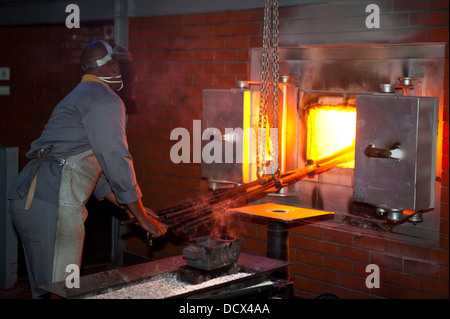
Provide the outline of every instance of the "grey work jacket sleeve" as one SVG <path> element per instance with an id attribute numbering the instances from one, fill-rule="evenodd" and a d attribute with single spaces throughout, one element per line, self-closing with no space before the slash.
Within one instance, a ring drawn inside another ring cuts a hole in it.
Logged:
<path id="1" fill-rule="evenodd" d="M 102 200 L 108 195 L 112 192 L 111 186 L 106 178 L 103 173 L 102 173 L 97 183 L 93 192 L 93 194 L 97 200 Z"/>
<path id="2" fill-rule="evenodd" d="M 125 127 L 125 109 L 123 103 L 118 96 L 111 92 L 99 100 L 94 100 L 92 105 L 89 110 L 82 119 L 89 141 L 103 171 L 104 176 L 106 177 L 117 200 L 121 204 L 128 204 L 139 200 L 142 196 L 141 192 L 136 179 L 133 163 L 133 159 L 128 150 Z"/>

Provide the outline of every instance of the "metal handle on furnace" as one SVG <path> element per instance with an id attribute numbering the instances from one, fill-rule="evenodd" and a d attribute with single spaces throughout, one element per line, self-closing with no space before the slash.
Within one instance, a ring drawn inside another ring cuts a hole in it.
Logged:
<path id="1" fill-rule="evenodd" d="M 370 144 L 365 148 L 364 153 L 367 157 L 378 158 L 382 158 L 400 160 L 402 157 L 402 152 L 400 149 L 400 145 L 396 144 L 391 149 L 377 148 L 372 144 Z"/>

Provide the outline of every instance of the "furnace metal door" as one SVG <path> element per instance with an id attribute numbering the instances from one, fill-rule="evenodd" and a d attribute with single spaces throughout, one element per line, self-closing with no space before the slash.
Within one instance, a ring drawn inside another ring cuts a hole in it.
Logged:
<path id="1" fill-rule="evenodd" d="M 438 99 L 431 97 L 402 96 L 390 94 L 357 95 L 357 115 L 354 182 L 354 200 L 372 204 L 378 207 L 394 209 L 404 209 L 416 211 L 434 207 L 435 191 L 436 149 L 438 126 Z"/>

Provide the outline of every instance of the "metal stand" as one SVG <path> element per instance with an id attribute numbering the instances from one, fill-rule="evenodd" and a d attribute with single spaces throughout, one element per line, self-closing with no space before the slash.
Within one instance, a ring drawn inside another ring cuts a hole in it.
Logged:
<path id="1" fill-rule="evenodd" d="M 276 221 L 270 221 L 268 225 L 268 229 L 267 248 L 266 253 L 267 257 L 285 261 L 289 261 L 289 224 Z M 290 267 L 287 266 L 273 273 L 271 279 L 274 285 L 272 296 L 272 298 L 281 299 L 288 299 L 293 297 L 293 283 L 290 279 Z"/>
<path id="2" fill-rule="evenodd" d="M 264 204 L 235 208 L 228 210 L 232 213 L 249 217 L 253 217 L 259 220 L 263 220 L 268 221 L 267 249 L 266 253 L 267 257 L 278 260 L 289 261 L 289 225 L 298 222 L 315 218 L 331 217 L 333 212 L 322 211 L 269 203 Z M 273 298 L 277 299 L 293 298 L 293 283 L 290 279 L 290 274 L 289 265 L 271 274 L 274 276 L 271 279 L 274 285 Z"/>
<path id="3" fill-rule="evenodd" d="M 270 221 L 268 227 L 267 255 L 267 257 L 282 260 L 289 260 L 289 236 L 288 224 L 283 223 L 275 221 Z"/>

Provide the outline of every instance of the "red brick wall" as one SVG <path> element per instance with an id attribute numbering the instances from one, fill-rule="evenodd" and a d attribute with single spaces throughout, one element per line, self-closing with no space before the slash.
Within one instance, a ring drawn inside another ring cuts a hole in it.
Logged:
<path id="1" fill-rule="evenodd" d="M 448 1 L 426 1 L 387 0 L 369 2 L 378 4 L 381 11 L 381 28 L 368 30 L 365 26 L 365 4 L 358 2 L 343 2 L 280 8 L 281 45 L 359 43 L 447 42 L 446 58 L 444 114 L 443 151 L 442 194 L 439 247 L 430 247 L 412 244 L 404 241 L 384 238 L 376 234 L 364 234 L 354 230 L 330 228 L 319 224 L 301 225 L 291 229 L 290 236 L 291 278 L 294 282 L 296 295 L 309 298 L 328 292 L 334 293 L 342 298 L 448 298 L 448 79 Z M 136 84 L 138 113 L 129 117 L 129 143 L 136 162 L 136 168 L 146 204 L 156 209 L 169 206 L 207 193 L 207 185 L 201 178 L 200 164 L 172 164 L 169 156 L 170 148 L 176 142 L 169 139 L 171 129 L 182 127 L 192 130 L 192 120 L 202 118 L 202 90 L 209 88 L 229 88 L 234 86 L 236 80 L 249 80 L 249 48 L 261 46 L 263 9 L 130 19 L 129 44 L 137 63 Z M 244 250 L 262 255 L 266 252 L 267 226 L 237 220 L 236 225 L 244 239 Z M 368 290 L 365 285 L 365 268 L 370 262 L 380 266 L 381 288 Z M 152 254 L 155 259 L 180 253 L 181 248 L 170 243 L 163 249 Z M 145 249 L 138 240 L 130 240 L 127 247 L 129 251 L 146 254 Z"/>
<path id="2" fill-rule="evenodd" d="M 167 206 L 198 196 L 207 191 L 207 185 L 201 182 L 200 164 L 172 164 L 169 151 L 175 142 L 169 139 L 171 130 L 180 127 L 186 128 L 192 132 L 192 120 L 202 118 L 202 91 L 207 88 L 228 88 L 234 85 L 236 80 L 248 79 L 249 67 L 248 47 L 260 46 L 261 13 L 257 11 L 242 12 L 222 13 L 130 19 L 129 46 L 137 62 L 136 78 L 137 114 L 129 117 L 129 143 L 135 157 L 138 174 L 141 178 L 141 186 L 147 198 L 155 208 Z"/>
<path id="3" fill-rule="evenodd" d="M 86 23 L 79 29 L 68 29 L 64 26 L 0 27 L 0 67 L 10 67 L 10 81 L 0 81 L 0 85 L 10 85 L 10 96 L 0 96 L 0 146 L 19 146 L 20 169 L 28 162 L 24 155 L 28 150 L 31 142 L 39 137 L 53 109 L 59 101 L 77 85 L 81 78 L 80 64 L 79 59 L 82 49 L 93 40 L 104 37 L 104 30 L 102 25 L 90 26 Z"/>
<path id="4" fill-rule="evenodd" d="M 170 150 L 175 142 L 169 139 L 171 131 L 178 127 L 187 128 L 192 134 L 192 121 L 202 119 L 202 91 L 207 88 L 228 88 L 235 85 L 236 80 L 248 80 L 249 68 L 248 48 L 261 46 L 262 42 L 260 38 L 262 15 L 260 10 L 245 11 L 129 19 L 129 47 L 134 55 L 136 63 L 136 82 L 137 114 L 129 116 L 129 146 L 135 160 L 136 173 L 144 196 L 144 202 L 154 209 L 170 206 L 206 194 L 208 187 L 206 182 L 201 180 L 201 164 L 173 164 L 170 159 Z M 153 257 L 158 258 L 181 253 L 181 247 L 169 243 L 165 249 L 152 253 Z M 132 252 L 147 255 L 148 253 L 139 239 L 129 239 L 127 249 Z"/>

